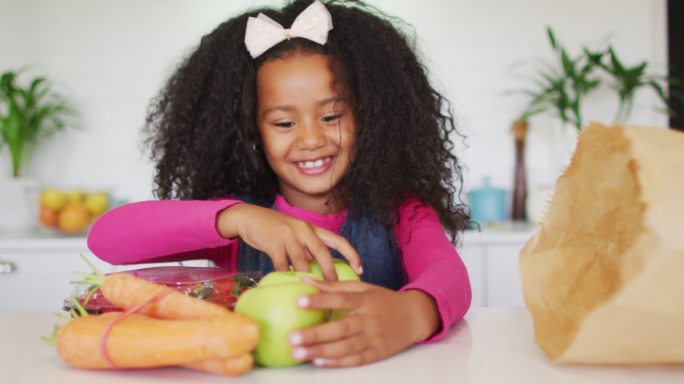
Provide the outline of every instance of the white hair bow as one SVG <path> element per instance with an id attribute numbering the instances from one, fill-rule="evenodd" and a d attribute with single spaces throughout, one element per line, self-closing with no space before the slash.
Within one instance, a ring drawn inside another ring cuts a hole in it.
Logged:
<path id="1" fill-rule="evenodd" d="M 245 44 L 252 58 L 256 58 L 272 47 L 284 40 L 299 37 L 307 39 L 324 46 L 327 41 L 328 32 L 333 28 L 331 16 L 329 12 L 323 4 L 318 1 L 315 1 L 299 14 L 294 21 L 290 29 L 286 29 L 281 25 L 260 12 L 257 17 L 249 17 L 247 24 L 245 38 Z"/>

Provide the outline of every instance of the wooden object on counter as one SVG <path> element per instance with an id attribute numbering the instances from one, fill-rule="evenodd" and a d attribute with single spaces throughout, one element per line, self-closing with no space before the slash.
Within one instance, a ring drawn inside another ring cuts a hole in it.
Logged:
<path id="1" fill-rule="evenodd" d="M 525 162 L 525 140 L 528 129 L 528 120 L 521 120 L 514 123 L 512 127 L 512 131 L 515 139 L 515 165 L 514 182 L 512 204 L 512 221 L 526 221 L 526 200 L 527 192 Z"/>

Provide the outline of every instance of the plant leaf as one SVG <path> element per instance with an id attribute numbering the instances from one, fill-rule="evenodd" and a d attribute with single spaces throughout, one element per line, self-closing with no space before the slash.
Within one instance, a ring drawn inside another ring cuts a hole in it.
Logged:
<path id="1" fill-rule="evenodd" d="M 572 59 L 571 60 L 565 49 L 561 49 L 560 52 L 561 61 L 563 69 L 566 75 L 567 75 L 574 79 L 576 77 L 575 72 L 575 64 Z"/>
<path id="2" fill-rule="evenodd" d="M 667 95 L 663 87 L 655 81 L 654 80 L 650 80 L 647 84 L 649 86 L 654 90 L 663 103 L 668 104 L 669 100 Z"/>
<path id="3" fill-rule="evenodd" d="M 621 62 L 618 58 L 615 52 L 613 47 L 612 46 L 609 48 L 609 52 L 614 73 L 620 76 L 624 76 L 625 71 L 624 67 Z"/>
<path id="4" fill-rule="evenodd" d="M 553 49 L 556 50 L 558 47 L 557 41 L 555 37 L 555 35 L 552 29 L 552 28 L 547 26 L 547 28 L 546 29 L 548 38 Z"/>

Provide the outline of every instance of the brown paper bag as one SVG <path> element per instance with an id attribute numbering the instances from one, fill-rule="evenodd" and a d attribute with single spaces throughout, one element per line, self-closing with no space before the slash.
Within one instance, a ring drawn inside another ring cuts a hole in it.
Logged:
<path id="1" fill-rule="evenodd" d="M 544 220 L 535 236 L 526 244 L 520 255 L 520 268 L 525 300 L 534 321 L 537 342 L 552 361 L 567 363 L 684 363 L 684 134 L 671 130 L 622 126 L 610 127 L 593 124 L 582 133 L 570 165 L 560 178 Z"/>

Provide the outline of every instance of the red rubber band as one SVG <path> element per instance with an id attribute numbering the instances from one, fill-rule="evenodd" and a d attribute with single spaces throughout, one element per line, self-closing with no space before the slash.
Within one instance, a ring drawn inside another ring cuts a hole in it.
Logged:
<path id="1" fill-rule="evenodd" d="M 109 354 L 107 346 L 108 338 L 114 325 L 120 321 L 140 311 L 144 307 L 149 304 L 159 301 L 174 290 L 169 289 L 165 289 L 138 305 L 123 312 L 109 323 L 102 334 L 100 344 L 100 352 L 109 368 L 114 369 L 122 369 L 114 363 Z"/>

